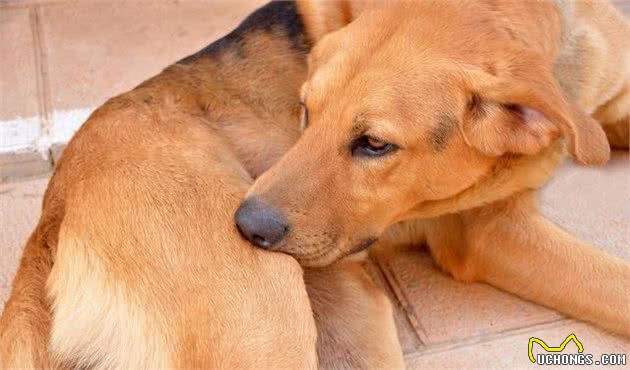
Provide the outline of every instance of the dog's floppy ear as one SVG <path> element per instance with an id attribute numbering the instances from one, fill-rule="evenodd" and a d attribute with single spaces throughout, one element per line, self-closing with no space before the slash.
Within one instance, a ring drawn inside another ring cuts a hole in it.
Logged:
<path id="1" fill-rule="evenodd" d="M 354 1 L 348 0 L 297 0 L 298 13 L 300 14 L 305 27 L 307 36 L 311 42 L 315 43 L 328 33 L 333 32 L 345 26 L 355 18 L 361 5 Z"/>
<path id="2" fill-rule="evenodd" d="M 551 72 L 544 64 L 530 59 L 529 64 L 524 57 L 520 62 L 495 75 L 486 74 L 482 77 L 477 76 L 472 83 L 467 115 L 463 123 L 463 131 L 469 143 L 488 155 L 501 155 L 505 153 L 534 154 L 550 144 L 559 135 L 564 135 L 568 143 L 568 150 L 575 160 L 583 164 L 603 164 L 610 158 L 610 149 L 604 132 L 599 123 L 589 116 L 566 98 Z"/>

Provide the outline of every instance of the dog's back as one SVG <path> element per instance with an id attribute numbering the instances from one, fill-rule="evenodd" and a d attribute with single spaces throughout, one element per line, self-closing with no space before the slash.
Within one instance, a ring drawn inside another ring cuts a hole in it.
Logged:
<path id="1" fill-rule="evenodd" d="M 630 37 L 630 25 L 620 12 L 607 2 L 601 1 L 580 1 L 554 0 L 558 7 L 562 25 L 561 50 L 555 70 L 557 78 L 568 94 L 579 103 L 581 107 L 591 114 L 598 108 L 615 99 L 625 99 L 626 107 L 630 107 Z M 612 111 L 613 117 L 608 117 L 607 121 L 615 121 L 622 117 L 615 117 Z"/>
<path id="2" fill-rule="evenodd" d="M 272 3 L 253 14 L 239 29 L 195 55 L 185 59 L 130 92 L 110 100 L 90 117 L 66 148 L 47 190 L 41 220 L 26 247 L 10 298 L 0 321 L 0 363 L 6 368 L 51 368 L 65 366 L 108 368 L 217 367 L 315 367 L 315 348 L 316 332 L 299 265 L 287 256 L 255 250 L 240 238 L 232 223 L 233 212 L 252 180 L 250 174 L 257 175 L 289 148 L 299 133 L 297 125 L 297 92 L 305 71 L 304 46 L 299 29 L 299 19 L 290 3 Z"/>

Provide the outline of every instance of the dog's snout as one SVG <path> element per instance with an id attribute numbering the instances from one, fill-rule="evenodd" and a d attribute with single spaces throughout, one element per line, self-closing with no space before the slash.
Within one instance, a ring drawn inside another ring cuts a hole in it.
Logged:
<path id="1" fill-rule="evenodd" d="M 288 232 L 289 227 L 288 222 L 279 210 L 272 207 L 257 199 L 253 198 L 244 201 L 237 210 L 235 216 L 235 221 L 238 228 L 242 235 L 253 244 L 264 249 L 269 249 L 282 240 Z"/>

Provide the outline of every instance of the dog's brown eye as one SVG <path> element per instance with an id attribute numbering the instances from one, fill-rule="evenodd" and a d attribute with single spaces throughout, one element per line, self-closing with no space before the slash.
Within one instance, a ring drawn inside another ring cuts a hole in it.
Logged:
<path id="1" fill-rule="evenodd" d="M 351 151 L 353 156 L 369 157 L 380 157 L 393 152 L 399 148 L 394 144 L 388 143 L 376 138 L 364 135 L 354 140 L 351 147 Z"/>
<path id="2" fill-rule="evenodd" d="M 301 110 L 300 119 L 301 129 L 304 130 L 308 125 L 308 110 L 305 103 L 301 101 L 300 100 L 300 104 Z"/>

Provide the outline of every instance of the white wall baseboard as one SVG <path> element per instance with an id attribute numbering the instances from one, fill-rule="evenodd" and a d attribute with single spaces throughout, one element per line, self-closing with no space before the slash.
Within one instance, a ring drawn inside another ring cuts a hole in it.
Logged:
<path id="1" fill-rule="evenodd" d="M 50 127 L 46 130 L 40 116 L 25 117 L 18 117 L 7 120 L 0 120 L 0 182 L 20 178 L 44 174 L 52 169 L 53 161 L 57 159 L 60 150 L 71 138 L 96 108 L 78 108 L 80 109 L 58 110 L 53 111 Z"/>

